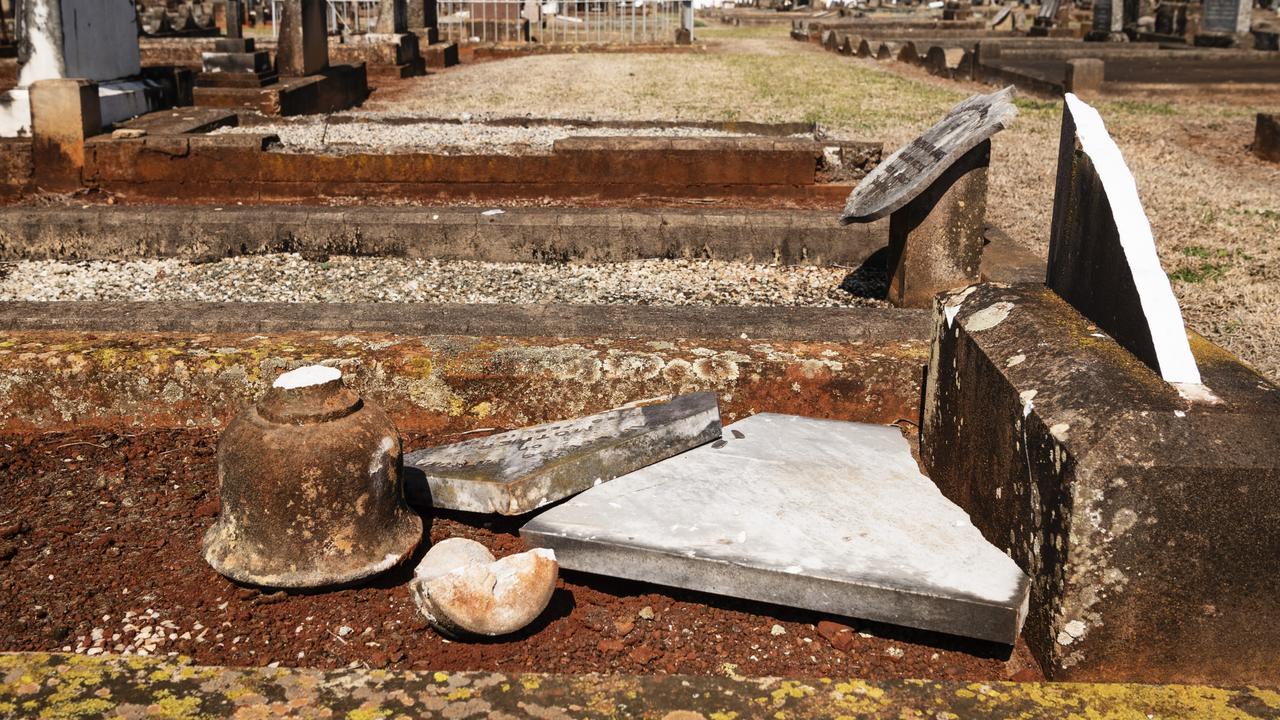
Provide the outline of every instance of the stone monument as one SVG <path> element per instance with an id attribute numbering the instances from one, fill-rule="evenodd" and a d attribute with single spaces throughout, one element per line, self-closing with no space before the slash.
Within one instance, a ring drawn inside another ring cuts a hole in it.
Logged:
<path id="1" fill-rule="evenodd" d="M 317 74 L 329 67 L 327 27 L 324 0 L 286 0 L 282 4 L 276 62 L 277 73 L 282 76 L 297 77 Z"/>
<path id="2" fill-rule="evenodd" d="M 85 80 L 96 84 L 101 125 L 113 124 L 159 108 L 163 100 L 159 84 L 141 78 L 137 15 L 131 0 L 30 0 L 21 4 L 16 21 L 20 31 L 18 85 L 0 98 L 0 137 L 26 136 L 32 132 L 31 88 L 36 82 L 55 79 Z"/>
<path id="3" fill-rule="evenodd" d="M 1253 4 L 1253 0 L 1204 0 L 1200 23 L 1200 30 L 1194 38 L 1195 44 L 1200 46 L 1239 47 L 1253 49 L 1253 39 L 1250 33 Z"/>
<path id="4" fill-rule="evenodd" d="M 955 107 L 939 123 L 889 157 L 863 179 L 850 195 L 840 220 L 846 224 L 890 217 L 889 271 L 890 277 L 888 299 L 898 306 L 927 307 L 936 293 L 979 280 L 991 137 L 1009 124 L 1018 112 L 1012 102 L 1012 86 L 988 95 L 975 95 Z"/>
<path id="5" fill-rule="evenodd" d="M 1093 4 L 1091 29 L 1086 35 L 1085 40 L 1098 41 L 1125 42 L 1129 39 L 1124 33 L 1125 17 L 1125 0 L 1096 0 Z"/>

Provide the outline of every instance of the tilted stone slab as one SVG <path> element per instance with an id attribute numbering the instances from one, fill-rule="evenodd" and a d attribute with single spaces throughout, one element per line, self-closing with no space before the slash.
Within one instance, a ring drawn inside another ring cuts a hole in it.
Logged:
<path id="1" fill-rule="evenodd" d="M 520 515 L 721 437 L 721 427 L 716 394 L 705 392 L 681 396 L 662 404 L 621 408 L 590 416 L 516 430 L 454 444 L 419 450 L 405 455 L 406 493 L 413 504 L 465 511 Z"/>
<path id="2" fill-rule="evenodd" d="M 561 567 L 1006 643 L 1016 640 L 1026 608 L 1028 579 L 1010 558 L 982 538 L 967 516 L 920 473 L 902 434 L 894 427 L 761 413 L 728 426 L 724 439 L 604 484 L 534 518 L 520 531 L 528 545 L 554 548 Z"/>
<path id="3" fill-rule="evenodd" d="M 969 151 L 1007 126 L 1018 113 L 1012 102 L 1013 90 L 1011 86 L 987 95 L 974 95 L 953 108 L 944 118 L 922 135 L 898 150 L 868 174 L 849 196 L 841 218 L 842 223 L 868 222 L 885 217 L 904 206 L 925 190 L 955 162 Z"/>
<path id="4" fill-rule="evenodd" d="M 940 297 L 935 313 L 935 338 L 926 387 L 921 449 L 922 464 L 943 493 L 967 510 L 987 538 L 1003 547 L 1032 575 L 1030 611 L 1023 636 L 1050 678 L 1078 681 L 1265 683 L 1280 677 L 1280 623 L 1276 623 L 1280 581 L 1280 389 L 1224 350 L 1193 334 L 1191 344 L 1207 385 L 1221 401 L 1203 402 L 1186 398 L 1049 289 L 1041 285 L 986 284 Z"/>
<path id="5" fill-rule="evenodd" d="M 1134 178 L 1097 111 L 1070 92 L 1065 98 L 1046 284 L 1170 383 L 1200 385 L 1200 374 L 1190 348 L 1180 308 L 1158 258 L 1151 227 L 1140 200 Z"/>

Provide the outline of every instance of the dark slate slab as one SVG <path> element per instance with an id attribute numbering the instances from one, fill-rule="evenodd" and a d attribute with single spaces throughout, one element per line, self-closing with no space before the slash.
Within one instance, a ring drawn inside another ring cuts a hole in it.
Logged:
<path id="1" fill-rule="evenodd" d="M 863 179 L 849 196 L 840 220 L 845 224 L 868 222 L 885 217 L 904 206 L 925 190 L 960 157 L 1007 126 L 1018 113 L 1011 101 L 1015 89 L 1010 86 L 987 95 L 974 95 L 953 108 L 942 120 L 923 134 L 891 155 Z"/>
<path id="2" fill-rule="evenodd" d="M 581 418 L 526 428 L 453 444 L 414 451 L 404 457 L 406 494 L 411 503 L 439 508 L 510 515 L 523 514 L 721 437 L 717 397 L 709 392 L 681 396 L 663 404 L 621 408 Z"/>
<path id="3" fill-rule="evenodd" d="M 1200 374 L 1190 348 L 1180 308 L 1158 258 L 1151 227 L 1140 200 L 1134 178 L 1096 110 L 1068 92 L 1065 101 L 1046 284 L 1130 352 L 1159 373 L 1168 382 L 1199 386 Z"/>
<path id="4" fill-rule="evenodd" d="M 527 545 L 554 548 L 560 567 L 1013 644 L 1025 615 L 1029 580 L 1011 559 L 984 539 L 964 511 L 946 499 L 931 481 L 921 474 L 901 431 L 893 427 L 761 413 L 729 426 L 722 440 L 656 464 L 593 489 L 532 519 L 521 531 Z"/>

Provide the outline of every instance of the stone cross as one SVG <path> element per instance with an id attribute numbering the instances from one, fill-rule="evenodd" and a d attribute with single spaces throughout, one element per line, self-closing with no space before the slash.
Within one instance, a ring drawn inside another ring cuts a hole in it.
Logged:
<path id="1" fill-rule="evenodd" d="M 889 242 L 890 302 L 905 307 L 927 307 L 936 293 L 978 281 L 984 226 L 991 137 L 1010 123 L 1017 111 L 1012 102 L 1012 86 L 988 95 L 975 95 L 955 107 L 937 124 L 892 155 L 865 177 L 850 195 L 841 219 L 842 223 L 867 222 L 890 216 Z"/>
<path id="2" fill-rule="evenodd" d="M 1200 373 L 1191 352 L 1179 305 L 1158 258 L 1151 227 L 1138 196 L 1135 180 L 1097 111 L 1070 92 L 1065 97 L 1046 284 L 1114 340 L 1160 374 L 1167 382 L 1186 385 L 1200 385 Z"/>
<path id="3" fill-rule="evenodd" d="M 304 76 L 319 73 L 328 67 L 328 33 L 325 15 L 325 0 L 284 0 L 281 12 L 279 38 L 277 49 L 277 73 L 282 76 Z"/>
<path id="4" fill-rule="evenodd" d="M 379 4 L 379 11 L 376 32 L 383 34 L 401 34 L 408 31 L 408 9 L 406 0 L 381 0 Z"/>

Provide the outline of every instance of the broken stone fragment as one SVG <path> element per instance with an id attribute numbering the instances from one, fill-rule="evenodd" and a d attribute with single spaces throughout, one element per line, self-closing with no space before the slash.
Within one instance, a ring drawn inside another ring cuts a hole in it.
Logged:
<path id="1" fill-rule="evenodd" d="M 448 636 L 454 637 L 506 635 L 518 631 L 533 622 L 547 608 L 558 578 L 558 567 L 553 550 L 537 549 L 497 560 L 481 543 L 455 537 L 439 543 L 429 551 L 417 568 L 410 588 L 417 606 L 435 629 Z"/>

